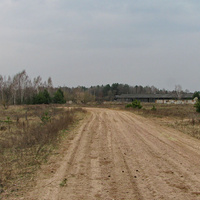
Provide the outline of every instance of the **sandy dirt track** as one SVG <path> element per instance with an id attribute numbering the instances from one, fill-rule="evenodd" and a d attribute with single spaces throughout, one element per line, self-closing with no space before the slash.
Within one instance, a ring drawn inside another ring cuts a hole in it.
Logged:
<path id="1" fill-rule="evenodd" d="M 169 128 L 163 127 L 148 119 L 123 111 L 104 109 L 88 108 L 89 114 L 77 130 L 73 138 L 68 141 L 62 159 L 58 160 L 53 173 L 45 178 L 38 178 L 38 182 L 34 190 L 22 199 L 37 200 L 93 200 L 97 199 L 108 200 L 157 200 L 164 199 L 169 200 L 173 199 L 182 200 L 191 200 L 200 199 L 200 141 Z"/>

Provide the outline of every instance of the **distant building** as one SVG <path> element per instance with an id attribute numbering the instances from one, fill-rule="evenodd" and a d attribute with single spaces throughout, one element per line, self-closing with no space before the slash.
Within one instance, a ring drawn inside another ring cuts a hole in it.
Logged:
<path id="1" fill-rule="evenodd" d="M 185 94 L 181 94 L 181 98 L 177 98 L 179 97 L 175 94 L 127 94 L 117 95 L 115 96 L 115 100 L 119 101 L 130 102 L 136 100 L 138 100 L 142 102 L 162 103 L 166 103 L 168 101 L 179 101 L 181 102 L 186 101 L 191 103 L 192 101 L 193 93 L 189 93 Z"/>

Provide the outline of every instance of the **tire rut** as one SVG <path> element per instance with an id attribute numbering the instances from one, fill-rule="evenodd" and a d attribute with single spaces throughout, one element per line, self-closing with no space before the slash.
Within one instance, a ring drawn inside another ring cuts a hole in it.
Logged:
<path id="1" fill-rule="evenodd" d="M 64 157 L 56 173 L 49 180 L 42 180 L 31 199 L 56 200 L 75 200 L 79 199 L 88 200 L 98 200 L 102 199 L 107 200 L 157 200 L 164 199 L 168 200 L 173 199 L 200 199 L 200 156 L 199 141 L 193 139 L 181 133 L 171 129 L 167 129 L 143 118 L 126 112 L 106 109 L 88 108 L 90 115 L 84 122 L 79 129 Z M 66 180 L 66 184 L 61 187 L 60 184 L 62 180 Z"/>

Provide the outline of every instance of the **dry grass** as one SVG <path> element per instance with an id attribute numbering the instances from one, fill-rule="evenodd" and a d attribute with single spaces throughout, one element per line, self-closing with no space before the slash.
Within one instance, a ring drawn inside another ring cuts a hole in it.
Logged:
<path id="1" fill-rule="evenodd" d="M 174 105 L 160 104 L 142 103 L 143 107 L 141 110 L 135 109 L 127 109 L 130 111 L 141 115 L 150 118 L 154 119 L 164 125 L 169 126 L 181 131 L 194 137 L 198 139 L 200 139 L 200 114 L 195 111 L 194 105 Z M 152 109 L 154 104 L 156 109 Z"/>
<path id="2" fill-rule="evenodd" d="M 57 145 L 60 141 L 61 137 L 67 128 L 75 122 L 77 113 L 83 112 L 83 109 L 64 109 L 53 106 L 11 106 L 6 110 L 1 108 L 0 115 L 0 197 L 1 193 L 8 194 L 18 191 L 32 176 L 42 163 L 45 162 L 52 151 Z"/>

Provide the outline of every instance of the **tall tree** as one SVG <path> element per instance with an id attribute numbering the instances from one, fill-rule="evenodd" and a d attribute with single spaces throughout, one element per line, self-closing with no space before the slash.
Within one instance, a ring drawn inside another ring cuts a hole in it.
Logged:
<path id="1" fill-rule="evenodd" d="M 67 102 L 66 101 L 64 97 L 63 91 L 59 88 L 55 93 L 53 99 L 53 103 L 59 104 L 63 104 Z"/>

